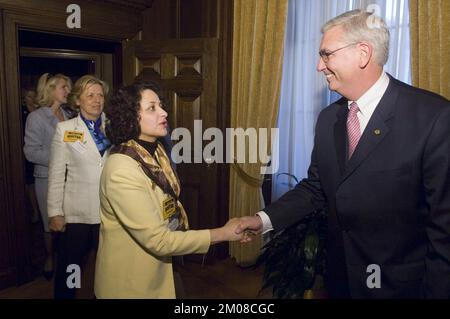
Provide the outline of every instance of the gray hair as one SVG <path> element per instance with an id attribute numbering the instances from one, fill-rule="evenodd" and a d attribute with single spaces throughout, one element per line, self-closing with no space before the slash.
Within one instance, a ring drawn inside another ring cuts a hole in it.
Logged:
<path id="1" fill-rule="evenodd" d="M 389 55 L 389 41 L 390 37 L 389 30 L 385 22 L 381 18 L 370 12 L 359 10 L 353 10 L 347 12 L 332 19 L 323 25 L 321 31 L 323 33 L 336 26 L 341 26 L 345 32 L 345 40 L 351 43 L 364 41 L 372 44 L 374 52 L 374 58 L 376 63 L 382 66 L 387 62 Z"/>

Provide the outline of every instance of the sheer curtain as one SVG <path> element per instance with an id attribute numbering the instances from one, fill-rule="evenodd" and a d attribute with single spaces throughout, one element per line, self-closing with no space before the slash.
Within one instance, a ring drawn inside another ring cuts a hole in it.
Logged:
<path id="1" fill-rule="evenodd" d="M 307 175 L 313 143 L 315 122 L 320 111 L 332 102 L 338 99 L 339 95 L 328 90 L 324 76 L 316 71 L 316 66 L 318 62 L 318 52 L 322 35 L 320 31 L 322 25 L 330 19 L 349 10 L 358 9 L 373 11 L 384 18 L 390 29 L 391 39 L 389 60 L 385 67 L 386 71 L 398 79 L 411 84 L 409 33 L 409 17 L 408 0 L 289 0 L 287 23 L 286 29 L 283 73 L 281 87 L 280 106 L 278 118 L 279 136 L 279 173 L 272 176 L 272 201 L 277 199 L 294 185 L 295 181 L 282 173 L 288 173 L 296 176 L 299 180 Z"/>

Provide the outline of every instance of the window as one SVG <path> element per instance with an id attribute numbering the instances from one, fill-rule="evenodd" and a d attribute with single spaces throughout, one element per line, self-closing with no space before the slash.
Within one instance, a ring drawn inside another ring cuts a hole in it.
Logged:
<path id="1" fill-rule="evenodd" d="M 284 61 L 278 122 L 279 132 L 279 168 L 278 173 L 291 173 L 300 179 L 306 176 L 312 150 L 315 124 L 319 112 L 328 105 L 339 98 L 338 94 L 328 90 L 326 81 L 323 76 L 316 71 L 316 66 L 318 62 L 318 50 L 322 36 L 320 32 L 321 26 L 330 19 L 349 10 L 360 8 L 370 11 L 374 9 L 387 23 L 391 33 L 390 56 L 385 68 L 386 72 L 406 83 L 411 83 L 409 31 L 409 11 L 408 0 L 289 0 L 289 4 L 286 31 Z M 275 200 L 291 188 L 293 181 L 287 179 L 286 175 L 278 175 L 274 174 L 272 182 L 272 200 Z"/>

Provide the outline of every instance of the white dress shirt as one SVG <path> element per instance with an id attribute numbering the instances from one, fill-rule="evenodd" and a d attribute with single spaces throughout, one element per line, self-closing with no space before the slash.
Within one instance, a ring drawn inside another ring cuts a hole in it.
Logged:
<path id="1" fill-rule="evenodd" d="M 361 136 L 362 135 L 372 115 L 380 101 L 386 91 L 389 84 L 389 78 L 385 72 L 382 72 L 380 77 L 375 84 L 366 91 L 356 102 L 359 107 L 359 112 L 358 110 L 357 115 L 360 125 Z M 264 211 L 260 211 L 256 214 L 261 218 L 263 225 L 263 234 L 274 229 L 273 228 L 269 217 Z M 348 101 L 348 107 L 350 110 L 350 105 L 355 101 Z"/>

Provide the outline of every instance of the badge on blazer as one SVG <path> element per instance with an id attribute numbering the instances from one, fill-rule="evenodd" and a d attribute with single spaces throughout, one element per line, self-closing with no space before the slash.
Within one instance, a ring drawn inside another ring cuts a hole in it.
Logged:
<path id="1" fill-rule="evenodd" d="M 175 214 L 176 210 L 176 204 L 174 198 L 170 197 L 163 201 L 163 215 L 165 221 Z"/>
<path id="2" fill-rule="evenodd" d="M 71 143 L 79 141 L 81 142 L 83 141 L 84 133 L 85 132 L 77 131 L 65 131 L 64 134 L 64 142 L 68 142 Z"/>

